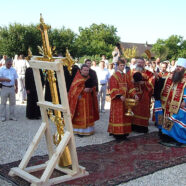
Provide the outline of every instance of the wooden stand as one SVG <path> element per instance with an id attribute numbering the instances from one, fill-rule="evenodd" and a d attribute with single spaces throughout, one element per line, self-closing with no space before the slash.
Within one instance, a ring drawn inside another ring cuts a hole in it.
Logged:
<path id="1" fill-rule="evenodd" d="M 32 186 L 42 185 L 46 186 L 56 184 L 85 176 L 89 174 L 84 167 L 79 166 L 74 138 L 70 111 L 69 107 L 67 94 L 62 62 L 57 62 L 59 61 L 54 62 L 38 61 L 33 58 L 29 62 L 31 67 L 33 68 L 34 77 L 38 95 L 38 100 L 39 100 L 38 104 L 40 107 L 42 119 L 41 125 L 32 141 L 29 146 L 25 154 L 18 167 L 11 168 L 9 175 L 12 176 L 18 176 L 22 178 L 31 183 Z M 60 94 L 61 104 L 56 105 L 50 102 L 44 100 L 44 98 L 41 80 L 39 69 L 44 69 L 56 71 L 59 88 Z M 48 108 L 61 111 L 63 113 L 65 125 L 66 130 L 62 139 L 54 151 L 53 150 L 52 138 L 51 136 L 48 118 L 47 111 Z M 43 164 L 38 165 L 29 167 L 27 167 L 28 163 L 30 160 L 33 153 L 37 147 L 41 139 L 44 134 L 45 134 L 49 158 L 49 160 Z M 60 157 L 67 146 L 67 144 L 69 149 L 71 157 L 72 163 L 72 169 L 59 167 L 58 164 Z M 56 169 L 64 174 L 66 174 L 62 176 L 53 178 L 50 178 L 54 170 Z M 29 173 L 35 172 L 40 170 L 44 170 L 40 178 L 34 176 Z"/>

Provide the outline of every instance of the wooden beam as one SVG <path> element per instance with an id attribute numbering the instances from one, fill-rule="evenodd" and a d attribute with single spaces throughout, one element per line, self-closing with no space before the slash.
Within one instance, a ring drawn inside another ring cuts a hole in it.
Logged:
<path id="1" fill-rule="evenodd" d="M 48 164 L 44 172 L 43 173 L 42 177 L 41 175 L 41 180 L 44 182 L 46 182 L 50 177 L 55 167 L 57 162 L 62 154 L 68 143 L 71 137 L 71 134 L 67 131 L 66 131 L 62 139 L 58 145 L 56 149 L 56 151 L 53 155 L 52 157 L 48 162 Z"/>
<path id="2" fill-rule="evenodd" d="M 59 71 L 61 66 L 62 65 L 58 62 L 54 62 L 40 61 L 39 62 L 35 60 L 31 60 L 29 61 L 30 67 L 32 67 L 34 69 L 44 69 L 48 70 Z"/>
<path id="3" fill-rule="evenodd" d="M 38 145 L 39 142 L 41 138 L 45 131 L 46 127 L 46 123 L 42 122 L 42 123 L 39 129 L 34 137 L 33 141 L 32 141 L 27 150 L 21 162 L 20 161 L 19 167 L 20 169 L 24 169 L 27 165 L 32 155 L 32 154 Z"/>
<path id="4" fill-rule="evenodd" d="M 54 104 L 50 102 L 46 101 L 40 102 L 41 101 L 37 102 L 37 105 L 41 107 L 48 108 L 61 111 L 65 113 L 66 111 L 67 113 L 67 109 L 61 105 L 59 104 Z"/>
<path id="5" fill-rule="evenodd" d="M 46 163 L 42 164 L 41 164 L 29 167 L 25 168 L 24 171 L 28 172 L 28 173 L 37 171 L 45 169 L 47 165 Z"/>
<path id="6" fill-rule="evenodd" d="M 16 175 L 26 180 L 31 183 L 33 183 L 37 185 L 37 184 L 41 183 L 41 180 L 38 178 L 32 175 L 21 169 L 17 167 L 16 168 L 12 168 L 11 171 L 12 172 Z"/>
<path id="7" fill-rule="evenodd" d="M 48 180 L 49 184 L 50 185 L 59 184 L 57 183 L 65 182 L 71 180 L 72 180 L 83 177 L 88 175 L 90 174 L 86 171 L 85 170 L 84 174 L 80 173 L 77 174 L 72 176 L 70 175 L 66 175 L 54 178 L 52 178 Z"/>

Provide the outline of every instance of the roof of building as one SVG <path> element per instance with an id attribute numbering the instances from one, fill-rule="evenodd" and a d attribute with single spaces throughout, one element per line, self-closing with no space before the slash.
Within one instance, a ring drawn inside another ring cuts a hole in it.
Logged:
<path id="1" fill-rule="evenodd" d="M 145 50 L 149 50 L 150 51 L 153 45 L 152 44 L 144 43 L 135 43 L 121 42 L 121 47 L 125 49 L 127 48 L 131 48 L 136 47 L 137 52 L 137 56 L 142 56 L 140 55 L 144 54 Z M 154 57 L 154 54 L 151 53 L 151 56 Z"/>

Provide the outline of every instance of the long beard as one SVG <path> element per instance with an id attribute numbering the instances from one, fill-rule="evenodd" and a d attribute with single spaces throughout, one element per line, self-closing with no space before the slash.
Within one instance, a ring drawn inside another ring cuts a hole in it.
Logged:
<path id="1" fill-rule="evenodd" d="M 185 70 L 184 69 L 180 71 L 175 70 L 173 73 L 172 79 L 173 83 L 176 83 L 181 82 L 182 78 L 183 80 Z"/>
<path id="2" fill-rule="evenodd" d="M 143 72 L 144 71 L 144 67 L 143 67 L 139 65 L 137 65 L 135 69 L 137 72 Z"/>

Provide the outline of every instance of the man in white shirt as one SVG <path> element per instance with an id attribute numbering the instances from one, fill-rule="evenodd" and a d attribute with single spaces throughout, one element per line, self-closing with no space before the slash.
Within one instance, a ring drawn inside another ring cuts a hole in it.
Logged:
<path id="1" fill-rule="evenodd" d="M 3 123 L 6 119 L 6 103 L 8 98 L 9 100 L 9 111 L 10 111 L 9 115 L 9 119 L 12 120 L 16 121 L 15 112 L 14 114 L 16 100 L 15 99 L 15 93 L 17 93 L 18 89 L 17 83 L 17 79 L 18 77 L 16 71 L 12 66 L 12 59 L 8 58 L 5 62 L 5 66 L 1 67 L 0 70 L 0 82 L 2 82 L 1 99 L 1 107 L 0 111 L 1 115 L 1 120 Z"/>
<path id="2" fill-rule="evenodd" d="M 146 59 L 145 65 L 145 69 L 149 71 L 153 72 L 151 61 L 147 60 Z"/>
<path id="3" fill-rule="evenodd" d="M 91 69 L 95 71 L 96 71 L 98 67 L 95 60 L 93 60 L 92 63 Z"/>
<path id="4" fill-rule="evenodd" d="M 28 62 L 24 59 L 23 55 L 20 55 L 18 59 L 19 60 L 16 60 L 14 65 L 18 75 L 18 92 L 19 98 L 22 104 L 23 102 L 24 104 L 24 101 L 26 98 L 25 80 L 25 74 L 26 70 L 29 66 Z"/>
<path id="5" fill-rule="evenodd" d="M 103 113 L 106 111 L 104 110 L 105 104 L 106 94 L 107 86 L 110 76 L 110 74 L 108 70 L 108 69 L 105 68 L 105 63 L 104 61 L 100 61 L 99 66 L 99 68 L 97 70 L 97 74 L 99 87 L 98 96 L 99 108 L 100 106 L 102 107 L 98 109 L 101 110 L 99 111 Z"/>
<path id="6" fill-rule="evenodd" d="M 104 61 L 105 63 L 105 68 L 108 68 L 109 62 L 106 58 L 105 54 L 104 56 L 103 54 L 102 57 L 101 61 Z"/>
<path id="7" fill-rule="evenodd" d="M 3 55 L 3 57 L 0 61 L 0 66 L 5 66 L 5 61 L 7 57 L 6 55 Z"/>
<path id="8" fill-rule="evenodd" d="M 131 71 L 133 69 L 135 69 L 136 65 L 136 59 L 134 58 L 132 58 L 130 63 L 130 67 Z"/>
<path id="9" fill-rule="evenodd" d="M 173 72 L 176 68 L 176 63 L 174 59 L 173 61 L 172 59 L 171 64 L 169 64 L 168 70 L 169 72 Z"/>

